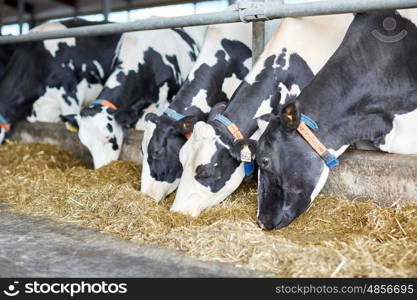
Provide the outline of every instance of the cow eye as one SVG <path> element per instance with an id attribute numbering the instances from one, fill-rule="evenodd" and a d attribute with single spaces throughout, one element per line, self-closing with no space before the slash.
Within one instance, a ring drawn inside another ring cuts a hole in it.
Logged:
<path id="1" fill-rule="evenodd" d="M 268 157 L 262 157 L 260 161 L 260 166 L 261 168 L 265 168 L 269 167 L 270 163 L 270 158 Z"/>
<path id="2" fill-rule="evenodd" d="M 196 177 L 201 178 L 206 178 L 211 177 L 213 173 L 213 169 L 208 166 L 203 166 L 201 165 L 197 167 L 196 172 Z"/>

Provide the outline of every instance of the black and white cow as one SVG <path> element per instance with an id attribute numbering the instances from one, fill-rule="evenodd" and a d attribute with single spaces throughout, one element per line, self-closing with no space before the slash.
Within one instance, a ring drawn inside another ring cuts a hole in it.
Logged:
<path id="1" fill-rule="evenodd" d="M 196 216 L 204 209 L 219 203 L 236 190 L 245 176 L 245 164 L 241 162 L 240 153 L 243 138 L 256 138 L 257 124 L 257 118 L 267 113 L 277 113 L 282 105 L 299 94 L 301 90 L 306 86 L 340 44 L 348 26 L 352 19 L 352 15 L 312 17 L 295 19 L 291 18 L 284 20 L 254 68 L 237 90 L 223 114 L 208 123 L 199 122 L 195 124 L 193 134 L 181 150 L 180 159 L 184 170 L 172 209 L 173 210 Z M 237 127 L 241 137 L 236 132 L 230 123 Z"/>
<path id="2" fill-rule="evenodd" d="M 94 37 L 68 38 L 25 43 L 19 44 L 14 52 L 6 71 L 0 83 L 0 114 L 2 118 L 2 123 L 12 124 L 27 117 L 29 121 L 39 121 L 58 122 L 60 113 L 78 113 L 84 102 L 94 99 L 100 91 L 111 71 L 120 34 Z M 34 28 L 33 32 L 58 30 L 70 27 L 76 27 L 96 24 L 101 22 L 90 22 L 80 19 L 72 19 L 66 21 L 44 24 Z M 0 136 L 0 143 L 4 138 L 4 131 Z"/>
<path id="3" fill-rule="evenodd" d="M 256 156 L 259 165 L 258 220 L 262 227 L 269 230 L 286 226 L 309 207 L 323 187 L 329 175 L 329 160 L 334 160 L 344 152 L 349 145 L 359 140 L 368 140 L 383 151 L 404 154 L 417 154 L 417 10 L 392 11 L 357 14 L 339 48 L 310 84 L 306 87 L 295 101 L 285 106 L 279 116 L 268 116 L 269 123 L 259 141 Z M 302 136 L 303 115 L 315 121 L 317 128 L 310 130 L 324 146 L 322 150 L 316 152 Z"/>
<path id="4" fill-rule="evenodd" d="M 118 159 L 123 141 L 123 129 L 133 127 L 144 129 L 144 115 L 149 112 L 155 112 L 160 113 L 165 110 L 185 79 L 196 60 L 206 31 L 206 27 L 197 27 L 182 29 L 166 29 L 149 31 L 131 32 L 123 34 L 119 45 L 115 68 L 98 97 L 99 100 L 84 108 L 80 114 L 66 115 L 61 118 L 77 128 L 80 140 L 89 150 L 93 158 L 94 167 L 98 168 Z"/>
<path id="5" fill-rule="evenodd" d="M 141 191 L 158 201 L 160 201 L 177 188 L 182 172 L 182 168 L 179 158 L 179 151 L 186 141 L 186 136 L 191 133 L 195 122 L 200 121 L 206 121 L 214 105 L 220 108 L 225 106 L 238 86 L 249 72 L 251 63 L 251 25 L 238 23 L 234 24 L 213 25 L 208 27 L 203 46 L 199 56 L 187 79 L 170 105 L 168 110 L 161 116 L 151 113 L 146 116 L 147 121 L 142 143 L 143 159 L 143 164 L 141 180 Z"/>
<path id="6" fill-rule="evenodd" d="M 0 45 L 0 80 L 6 69 L 7 65 L 11 59 L 13 53 L 16 47 L 16 45 L 14 44 L 3 44 L 5 45 Z"/>

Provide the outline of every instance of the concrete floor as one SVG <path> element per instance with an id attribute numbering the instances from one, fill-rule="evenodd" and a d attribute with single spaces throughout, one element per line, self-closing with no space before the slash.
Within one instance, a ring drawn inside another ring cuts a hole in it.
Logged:
<path id="1" fill-rule="evenodd" d="M 43 219 L 7 213 L 0 208 L 0 277 L 259 277 L 264 275 L 236 268 L 229 264 L 201 262 L 185 256 L 178 252 L 146 245 L 138 245 L 87 229 Z M 349 151 L 340 158 L 340 166 L 332 170 L 324 190 L 325 193 L 344 195 L 350 198 L 372 199 L 378 203 L 386 205 L 417 203 L 417 156 L 395 155 L 369 151 Z M 15 127 L 11 140 L 31 142 L 46 142 L 58 145 L 77 156 L 88 165 L 91 165 L 91 158 L 86 148 L 79 143 L 77 135 L 66 130 L 62 124 L 31 123 L 23 122 Z M 123 144 L 121 159 L 131 160 L 140 165 L 142 159 L 139 147 L 142 137 L 142 132 L 129 129 Z"/>
<path id="2" fill-rule="evenodd" d="M 43 218 L 37 218 L 5 212 L 0 205 L 0 277 L 141 277 L 153 278 L 202 277 L 261 277 L 262 274 L 237 268 L 229 264 L 198 261 L 188 257 L 177 251 L 163 249 L 149 245 L 144 245 L 133 243 L 87 229 L 69 224 L 59 223 Z"/>

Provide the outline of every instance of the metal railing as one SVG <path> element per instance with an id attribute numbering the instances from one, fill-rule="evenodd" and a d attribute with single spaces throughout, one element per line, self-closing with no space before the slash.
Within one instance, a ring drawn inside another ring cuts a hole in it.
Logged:
<path id="1" fill-rule="evenodd" d="M 361 0 L 331 1 L 326 1 L 299 3 L 292 4 L 279 2 L 247 2 L 239 3 L 235 8 L 220 12 L 200 14 L 186 16 L 163 18 L 165 17 L 154 17 L 138 21 L 131 22 L 96 25 L 46 32 L 35 32 L 17 36 L 8 36 L 0 37 L 0 44 L 25 42 L 61 38 L 101 35 L 126 32 L 178 27 L 193 26 L 226 23 L 263 21 L 286 17 L 301 16 L 309 16 L 330 14 L 334 14 L 392 9 L 413 8 L 417 7 L 417 0 Z"/>

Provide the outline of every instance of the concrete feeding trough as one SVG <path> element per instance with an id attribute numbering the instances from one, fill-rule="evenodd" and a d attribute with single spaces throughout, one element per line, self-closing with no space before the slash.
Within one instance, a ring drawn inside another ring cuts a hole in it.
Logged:
<path id="1" fill-rule="evenodd" d="M 417 203 L 417 155 L 406 155 L 390 154 L 374 151 L 349 150 L 340 157 L 340 166 L 332 170 L 327 183 L 324 188 L 323 193 L 341 195 L 351 199 L 372 200 L 378 204 L 389 206 Z M 88 151 L 79 141 L 77 134 L 68 131 L 62 124 L 36 123 L 21 122 L 15 126 L 10 139 L 14 141 L 31 142 L 43 142 L 58 145 L 78 158 L 88 166 L 92 167 L 92 160 Z M 143 132 L 131 129 L 126 131 L 120 159 L 133 162 L 139 166 L 142 162 L 142 155 L 140 150 Z"/>

